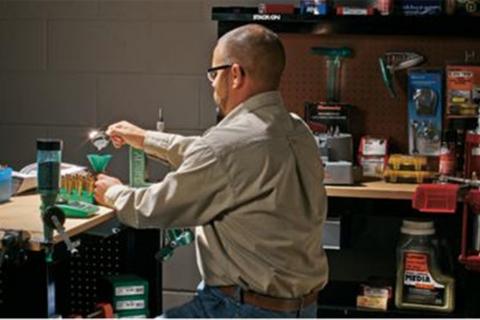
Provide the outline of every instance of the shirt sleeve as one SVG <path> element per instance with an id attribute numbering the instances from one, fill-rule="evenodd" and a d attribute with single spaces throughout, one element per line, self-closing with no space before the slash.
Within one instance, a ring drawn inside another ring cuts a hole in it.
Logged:
<path id="1" fill-rule="evenodd" d="M 228 176 L 223 168 L 221 163 L 212 150 L 199 139 L 196 143 L 190 145 L 184 152 L 184 160 L 180 167 L 174 172 L 169 173 L 162 181 L 147 188 L 133 188 L 121 185 L 109 188 L 105 195 L 107 202 L 117 210 L 117 216 L 121 222 L 136 228 L 157 228 L 188 227 L 202 225 L 207 223 L 230 207 L 234 205 L 234 198 L 231 186 L 228 182 Z"/>
<path id="2" fill-rule="evenodd" d="M 145 136 L 144 145 L 144 151 L 149 154 L 161 159 L 163 159 L 170 163 L 174 168 L 178 168 L 183 161 L 185 152 L 191 144 L 198 140 L 199 136 L 185 136 L 156 131 L 147 131 Z"/>

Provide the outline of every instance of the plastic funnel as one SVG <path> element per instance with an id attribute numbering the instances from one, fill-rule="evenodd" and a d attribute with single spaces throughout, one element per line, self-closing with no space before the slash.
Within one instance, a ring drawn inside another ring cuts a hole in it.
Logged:
<path id="1" fill-rule="evenodd" d="M 87 157 L 92 168 L 96 173 L 104 172 L 110 161 L 112 157 L 112 155 L 108 154 L 101 155 L 95 154 L 88 154 Z"/>

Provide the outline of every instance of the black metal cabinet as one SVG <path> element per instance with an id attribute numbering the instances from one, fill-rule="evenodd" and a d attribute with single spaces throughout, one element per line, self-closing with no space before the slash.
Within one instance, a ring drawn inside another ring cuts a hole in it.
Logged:
<path id="1" fill-rule="evenodd" d="M 327 251 L 330 268 L 330 282 L 319 296 L 319 317 L 349 316 L 354 317 L 399 317 L 403 318 L 436 317 L 465 317 L 478 316 L 480 311 L 474 301 L 480 297 L 471 291 L 471 284 L 480 281 L 479 274 L 468 272 L 457 260 L 460 253 L 461 217 L 459 213 L 448 215 L 426 215 L 411 208 L 411 200 L 372 199 L 355 198 L 353 194 L 351 198 L 329 198 L 329 215 L 339 216 L 342 222 L 342 232 L 341 251 Z M 433 220 L 435 224 L 436 234 L 444 250 L 442 255 L 441 264 L 444 270 L 449 270 L 456 279 L 456 292 L 455 311 L 451 313 L 397 309 L 392 300 L 386 312 L 363 310 L 356 307 L 356 298 L 360 290 L 360 284 L 366 283 L 370 277 L 377 277 L 395 289 L 396 271 L 397 267 L 396 256 L 396 248 L 400 234 L 401 221 L 407 218 L 421 218 Z"/>
<path id="2" fill-rule="evenodd" d="M 47 272 L 52 276 L 51 282 L 55 285 L 55 309 L 57 314 L 66 317 L 76 315 L 84 317 L 95 310 L 95 305 L 98 301 L 99 286 L 100 280 L 104 277 L 117 275 L 123 273 L 133 273 L 149 281 L 149 309 L 151 317 L 161 313 L 161 267 L 154 257 L 159 248 L 159 230 L 137 230 L 129 228 L 123 228 L 117 233 L 112 233 L 108 236 L 104 235 L 84 233 L 74 238 L 80 240 L 79 253 L 73 257 L 68 253 L 63 243 L 55 245 L 54 262 L 47 267 L 44 252 L 29 252 L 27 261 L 19 266 L 5 264 L 0 271 L 0 317 L 15 318 L 44 318 L 48 316 L 47 281 Z"/>

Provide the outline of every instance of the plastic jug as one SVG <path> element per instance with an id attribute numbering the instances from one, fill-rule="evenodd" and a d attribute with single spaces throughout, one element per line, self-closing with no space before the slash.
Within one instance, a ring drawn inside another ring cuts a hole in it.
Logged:
<path id="1" fill-rule="evenodd" d="M 454 279 L 451 277 L 442 273 L 439 266 L 438 259 L 439 248 L 435 246 L 433 241 L 435 232 L 434 226 L 432 221 L 418 221 L 404 220 L 401 230 L 402 235 L 397 247 L 397 272 L 395 302 L 396 307 L 408 309 L 418 309 L 448 312 L 454 311 Z"/>

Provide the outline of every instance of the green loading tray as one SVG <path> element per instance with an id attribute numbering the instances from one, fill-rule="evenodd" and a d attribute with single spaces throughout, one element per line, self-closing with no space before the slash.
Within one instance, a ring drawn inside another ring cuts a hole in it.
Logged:
<path id="1" fill-rule="evenodd" d="M 58 204 L 57 206 L 62 209 L 64 213 L 67 218 L 86 218 L 90 217 L 96 213 L 99 209 L 99 207 L 90 203 L 85 202 L 81 201 L 69 201 L 65 204 Z"/>

